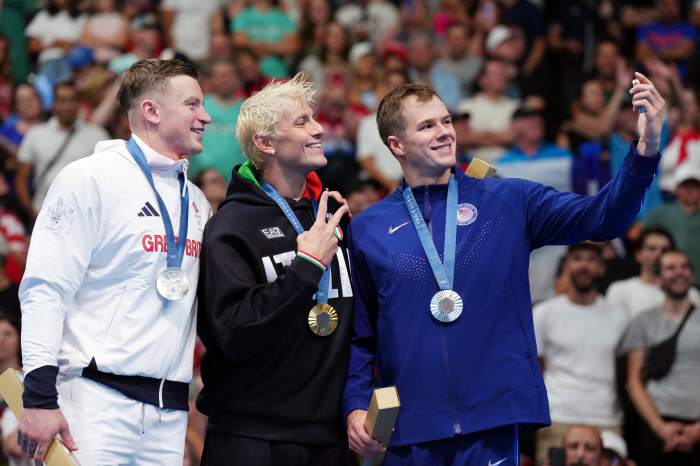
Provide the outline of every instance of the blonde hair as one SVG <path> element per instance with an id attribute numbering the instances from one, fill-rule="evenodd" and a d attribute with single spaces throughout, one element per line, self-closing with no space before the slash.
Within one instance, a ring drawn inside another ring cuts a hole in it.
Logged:
<path id="1" fill-rule="evenodd" d="M 299 107 L 307 104 L 314 105 L 313 95 L 315 91 L 313 83 L 309 81 L 304 73 L 300 72 L 291 80 L 283 82 L 273 82 L 244 102 L 241 108 L 236 128 L 237 138 L 245 156 L 250 160 L 261 175 L 264 173 L 265 167 L 264 152 L 257 148 L 253 142 L 254 136 L 273 138 L 278 136 L 277 125 L 283 117 L 285 112 L 284 99 L 293 99 Z"/>

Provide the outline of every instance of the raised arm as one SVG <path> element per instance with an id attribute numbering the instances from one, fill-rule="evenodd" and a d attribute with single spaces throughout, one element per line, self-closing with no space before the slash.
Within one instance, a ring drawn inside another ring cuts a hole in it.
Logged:
<path id="1" fill-rule="evenodd" d="M 224 353 L 234 362 L 241 362 L 266 350 L 280 338 L 287 329 L 290 322 L 302 312 L 308 313 L 307 303 L 318 289 L 318 284 L 324 272 L 323 268 L 298 255 L 280 259 L 284 264 L 284 274 L 267 283 L 259 283 L 259 266 L 242 239 L 228 232 L 225 222 L 234 221 L 231 217 L 219 216 L 213 218 L 206 231 L 202 251 L 200 299 L 200 306 L 204 306 L 211 332 Z M 320 202 L 317 220 L 310 230 L 297 237 L 298 250 L 321 261 L 325 265 L 330 264 L 338 248 L 338 242 L 332 231 L 349 208 L 344 205 L 338 209 L 330 221 L 326 223 L 326 205 L 328 194 L 324 193 Z"/>

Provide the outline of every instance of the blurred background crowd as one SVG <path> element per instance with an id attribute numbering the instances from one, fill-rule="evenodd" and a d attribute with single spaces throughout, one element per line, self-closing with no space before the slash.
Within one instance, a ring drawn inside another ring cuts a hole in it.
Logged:
<path id="1" fill-rule="evenodd" d="M 457 134 L 458 165 L 464 170 L 475 156 L 499 168 L 496 176 L 525 178 L 579 194 L 594 194 L 620 170 L 631 143 L 637 136 L 637 118 L 629 94 L 635 69 L 647 74 L 666 101 L 660 173 L 649 190 L 636 222 L 624 238 L 600 245 L 600 257 L 606 268 L 593 275 L 596 294 L 608 294 L 609 314 L 624 313 L 627 322 L 654 304 L 634 291 L 625 295 L 612 283 L 626 279 L 661 293 L 653 267 L 661 248 L 644 245 L 651 228 L 689 256 L 693 263 L 700 266 L 700 133 L 698 29 L 700 25 L 700 0 L 58 0 L 3 0 L 0 4 L 0 303 L 0 369 L 20 367 L 17 286 L 21 280 L 33 223 L 54 177 L 70 162 L 91 154 L 97 140 L 131 137 L 127 119 L 115 99 L 119 75 L 140 58 L 178 58 L 191 62 L 200 70 L 206 109 L 213 119 L 204 132 L 204 152 L 191 158 L 189 176 L 204 192 L 214 209 L 224 197 L 233 167 L 245 161 L 234 130 L 242 101 L 273 80 L 285 79 L 302 70 L 316 86 L 315 114 L 325 131 L 323 145 L 328 164 L 318 174 L 329 188 L 342 192 L 355 214 L 398 188 L 402 177 L 398 163 L 380 140 L 375 119 L 377 106 L 385 94 L 403 83 L 423 83 L 434 87 L 452 114 Z M 566 248 L 554 246 L 533 252 L 530 269 L 532 304 L 547 303 L 575 287 Z M 186 464 L 198 464 L 206 421 L 192 405 Z M 2 434 L 10 462 L 19 465 L 12 439 L 12 422 L 3 415 Z M 523 441 L 524 458 L 535 456 L 535 439 Z M 612 424 L 622 434 L 622 419 Z M 628 325 L 622 324 L 614 347 Z M 595 368 L 582 376 L 597 377 Z M 700 383 L 693 395 L 700 402 Z"/>

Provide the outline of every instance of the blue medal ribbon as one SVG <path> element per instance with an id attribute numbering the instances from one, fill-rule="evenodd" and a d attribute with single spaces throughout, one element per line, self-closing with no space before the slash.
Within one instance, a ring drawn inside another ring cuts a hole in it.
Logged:
<path id="1" fill-rule="evenodd" d="M 304 233 L 305 231 L 291 208 L 285 199 L 263 178 L 259 178 L 258 181 L 264 192 L 278 204 L 298 234 Z M 318 304 L 327 304 L 331 264 L 329 263 L 318 285 L 319 290 L 316 295 Z M 313 207 L 315 218 L 318 214 L 318 205 L 309 192 L 309 197 Z"/>
<path id="2" fill-rule="evenodd" d="M 176 244 L 172 223 L 165 205 L 155 186 L 150 168 L 142 151 L 133 137 L 126 144 L 127 149 L 135 161 L 139 166 L 145 175 L 156 195 L 160 211 L 166 234 L 167 256 L 167 262 L 168 268 L 173 267 L 180 268 L 183 261 L 186 244 L 187 231 L 188 227 L 189 197 L 189 192 L 185 188 L 185 195 L 181 197 L 181 211 L 178 242 Z M 185 185 L 184 173 L 179 173 L 178 178 L 181 193 Z"/>
<path id="3" fill-rule="evenodd" d="M 404 187 L 403 195 L 412 220 L 435 277 L 441 290 L 452 290 L 453 286 L 456 246 L 456 226 L 458 191 L 457 182 L 454 177 L 449 177 L 446 210 L 444 251 L 444 266 L 441 262 L 433 240 L 429 232 L 411 189 L 407 182 Z"/>

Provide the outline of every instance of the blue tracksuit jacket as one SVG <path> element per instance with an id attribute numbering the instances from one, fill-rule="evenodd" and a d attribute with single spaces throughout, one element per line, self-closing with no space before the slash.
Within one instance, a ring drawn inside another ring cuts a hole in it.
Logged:
<path id="1" fill-rule="evenodd" d="M 353 284 L 356 295 L 354 329 L 348 378 L 343 401 L 343 416 L 356 409 L 368 409 L 373 388 L 396 385 L 402 403 L 389 446 L 408 445 L 516 423 L 526 431 L 550 424 L 547 396 L 537 357 L 528 280 L 529 253 L 547 244 L 569 244 L 587 240 L 601 241 L 618 237 L 627 230 L 641 207 L 646 190 L 656 175 L 660 157 L 641 157 L 633 144 L 618 175 L 594 197 L 560 192 L 540 184 L 518 179 L 474 179 L 455 169 L 459 190 L 459 207 L 454 289 L 464 300 L 464 312 L 454 323 L 440 323 L 429 311 L 430 298 L 439 290 L 404 201 L 401 189 L 353 218 L 349 230 Z M 431 185 L 412 188 L 442 260 L 447 185 Z"/>

